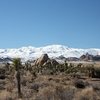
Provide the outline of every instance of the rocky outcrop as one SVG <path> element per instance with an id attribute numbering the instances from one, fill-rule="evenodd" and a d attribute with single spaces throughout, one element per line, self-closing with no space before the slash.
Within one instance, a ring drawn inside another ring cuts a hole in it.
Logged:
<path id="1" fill-rule="evenodd" d="M 94 56 L 90 54 L 86 53 L 86 54 L 81 56 L 80 59 L 82 61 L 100 61 L 100 55 L 96 55 Z"/>
<path id="2" fill-rule="evenodd" d="M 94 56 L 93 59 L 95 61 L 100 61 L 100 55 L 96 55 L 98 56 Z"/>
<path id="3" fill-rule="evenodd" d="M 48 55 L 47 54 L 43 54 L 42 56 L 35 61 L 35 65 L 42 65 L 48 61 L 49 59 Z"/>
<path id="4" fill-rule="evenodd" d="M 46 66 L 50 66 L 48 65 L 55 66 L 59 64 L 55 59 L 54 59 L 50 59 L 42 65 Z"/>
<path id="5" fill-rule="evenodd" d="M 43 54 L 42 56 L 35 61 L 35 65 L 43 66 L 41 65 L 46 66 L 52 65 L 50 66 L 55 66 L 59 64 L 55 59 L 50 59 L 47 54 Z"/>
<path id="6" fill-rule="evenodd" d="M 93 61 L 93 55 L 91 55 L 87 53 L 86 54 L 81 56 L 80 59 L 82 61 Z"/>

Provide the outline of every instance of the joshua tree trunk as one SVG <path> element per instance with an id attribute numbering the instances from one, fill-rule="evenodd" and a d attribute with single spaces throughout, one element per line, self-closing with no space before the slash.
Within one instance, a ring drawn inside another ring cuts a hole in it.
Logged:
<path id="1" fill-rule="evenodd" d="M 18 70 L 16 76 L 17 81 L 18 93 L 18 97 L 21 98 L 22 97 L 21 90 L 20 77 L 20 72 Z"/>
<path id="2" fill-rule="evenodd" d="M 19 58 L 17 58 L 13 60 L 13 63 L 16 70 L 16 75 L 17 83 L 18 93 L 18 97 L 21 98 L 22 98 L 21 87 L 21 83 L 20 85 L 21 80 L 20 75 L 20 71 L 19 71 L 21 66 L 21 62 Z"/>

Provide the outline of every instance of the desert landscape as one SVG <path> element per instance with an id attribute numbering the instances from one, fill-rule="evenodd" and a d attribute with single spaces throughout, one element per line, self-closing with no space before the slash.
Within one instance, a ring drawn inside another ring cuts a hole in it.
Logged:
<path id="1" fill-rule="evenodd" d="M 32 62 L 33 61 L 30 62 L 28 61 L 24 63 L 21 62 L 21 59 L 17 58 L 13 59 L 12 63 L 4 63 L 0 64 L 0 100 L 100 100 L 100 62 L 88 62 L 84 61 L 84 63 L 78 61 L 77 63 L 70 61 L 66 61 L 63 63 L 59 63 L 54 59 L 50 59 L 47 54 L 42 54 L 41 57 Z"/>
<path id="2" fill-rule="evenodd" d="M 0 0 L 0 100 L 100 100 L 100 0 Z"/>

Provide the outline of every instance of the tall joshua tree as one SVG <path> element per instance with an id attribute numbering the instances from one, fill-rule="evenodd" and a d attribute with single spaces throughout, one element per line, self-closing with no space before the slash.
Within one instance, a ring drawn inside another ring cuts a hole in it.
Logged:
<path id="1" fill-rule="evenodd" d="M 20 80 L 21 82 L 20 77 L 20 71 L 21 63 L 21 59 L 20 58 L 16 58 L 14 59 L 13 60 L 13 64 L 15 68 L 16 72 L 17 85 L 18 91 L 18 97 L 21 98 L 22 97 L 21 88 Z"/>

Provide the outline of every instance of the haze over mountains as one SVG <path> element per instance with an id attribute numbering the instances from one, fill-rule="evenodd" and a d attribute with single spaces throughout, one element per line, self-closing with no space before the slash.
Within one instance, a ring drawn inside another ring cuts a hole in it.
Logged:
<path id="1" fill-rule="evenodd" d="M 100 49 L 92 48 L 88 49 L 84 49 L 70 48 L 66 46 L 62 45 L 47 45 L 49 46 L 42 47 L 38 47 L 38 48 L 30 46 L 26 47 L 24 47 L 16 49 L 0 49 L 0 58 L 2 59 L 6 59 L 7 61 L 7 57 L 9 60 L 9 58 L 13 58 L 18 57 L 26 61 L 26 60 L 30 60 L 38 58 L 43 54 L 49 54 L 47 55 L 51 58 L 55 58 L 53 59 L 61 57 L 69 58 L 67 57 L 74 57 L 78 58 L 83 55 L 87 53 L 91 55 L 97 56 L 95 55 L 100 55 Z"/>

